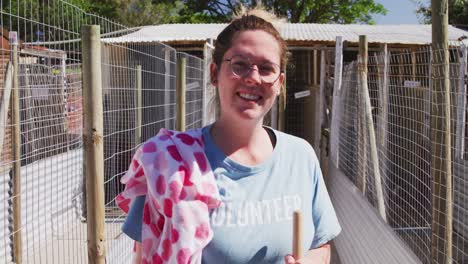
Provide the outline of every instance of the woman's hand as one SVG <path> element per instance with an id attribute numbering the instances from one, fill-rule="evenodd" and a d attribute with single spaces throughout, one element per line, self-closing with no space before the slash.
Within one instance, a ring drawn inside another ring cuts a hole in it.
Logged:
<path id="1" fill-rule="evenodd" d="M 140 264 L 142 259 L 142 246 L 140 242 L 136 242 L 135 240 L 134 250 L 135 254 L 133 259 L 133 263 L 136 264 Z"/>
<path id="2" fill-rule="evenodd" d="M 285 264 L 328 264 L 330 263 L 331 253 L 331 249 L 330 244 L 325 244 L 320 247 L 309 251 L 308 250 L 307 254 L 303 257 L 297 260 L 291 255 L 289 255 L 285 256 Z"/>

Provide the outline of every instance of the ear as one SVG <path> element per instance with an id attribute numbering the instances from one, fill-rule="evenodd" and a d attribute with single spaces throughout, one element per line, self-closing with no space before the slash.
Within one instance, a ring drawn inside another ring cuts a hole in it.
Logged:
<path id="1" fill-rule="evenodd" d="M 218 67 L 215 63 L 211 62 L 210 65 L 210 79 L 211 83 L 213 86 L 217 86 L 218 82 L 218 71 L 219 71 Z"/>
<path id="2" fill-rule="evenodd" d="M 279 84 L 282 88 L 283 84 L 284 80 L 285 82 L 285 74 L 286 73 L 282 72 L 281 71 L 279 79 L 278 82 L 279 80 Z"/>
<path id="3" fill-rule="evenodd" d="M 279 88 L 276 93 L 276 94 L 278 97 L 281 93 L 281 89 L 283 88 L 283 84 L 285 80 L 285 74 L 283 73 L 281 73 L 279 78 L 278 81 Z"/>

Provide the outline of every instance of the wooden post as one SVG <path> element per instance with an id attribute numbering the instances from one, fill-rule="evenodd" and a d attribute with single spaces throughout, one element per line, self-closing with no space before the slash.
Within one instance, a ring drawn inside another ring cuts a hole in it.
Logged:
<path id="1" fill-rule="evenodd" d="M 0 156 L 4 148 L 4 141 L 6 133 L 8 126 L 7 124 L 8 120 L 8 114 L 10 106 L 10 101 L 12 90 L 13 67 L 11 62 L 8 62 L 4 71 L 3 90 L 3 94 L 1 98 L 0 105 Z"/>
<path id="2" fill-rule="evenodd" d="M 13 212 L 13 261 L 17 264 L 22 264 L 22 243 L 21 210 L 21 153 L 21 141 L 20 132 L 21 134 L 20 119 L 19 87 L 18 72 L 18 45 L 17 32 L 10 32 L 9 36 L 11 56 L 11 59 L 13 67 L 12 90 L 11 97 L 12 131 L 13 135 L 12 150 L 13 158 L 12 177 L 13 191 L 12 189 Z"/>
<path id="3" fill-rule="evenodd" d="M 272 128 L 277 129 L 278 129 L 278 103 L 279 97 L 278 95 L 270 111 L 271 112 L 270 115 L 271 124 L 270 124 Z"/>
<path id="4" fill-rule="evenodd" d="M 177 78 L 176 87 L 176 130 L 181 131 L 185 131 L 186 121 L 186 58 L 180 56 L 177 60 L 177 65 L 176 80 Z"/>
<path id="5" fill-rule="evenodd" d="M 425 116 L 424 123 L 430 125 L 427 125 L 425 131 L 424 131 L 426 136 L 430 139 L 432 138 L 431 123 L 432 122 L 431 118 L 431 114 L 432 110 L 431 111 L 433 92 L 433 68 L 432 66 L 434 62 L 433 55 L 433 51 L 432 46 L 429 46 L 428 48 L 429 62 L 430 64 L 428 68 L 428 74 L 429 78 L 428 83 L 428 89 L 426 93 L 424 98 L 425 102 L 424 107 Z M 431 164 L 431 161 L 432 157 L 430 157 L 427 161 L 428 164 Z"/>
<path id="6" fill-rule="evenodd" d="M 412 48 L 411 51 L 411 56 L 412 72 L 412 81 L 416 81 L 417 73 L 417 63 L 416 52 L 414 48 Z"/>
<path id="7" fill-rule="evenodd" d="M 448 0 L 431 0 L 432 12 L 432 43 L 434 55 L 433 74 L 434 74 L 432 99 L 431 126 L 432 158 L 431 171 L 433 182 L 432 188 L 433 192 L 433 205 L 432 242 L 431 246 L 432 254 L 432 261 L 439 263 L 452 263 L 452 220 L 453 212 L 452 208 L 453 204 L 452 178 L 451 137 L 451 127 L 449 65 L 448 26 Z"/>
<path id="8" fill-rule="evenodd" d="M 357 75 L 358 81 L 357 92 L 358 96 L 357 101 L 357 145 L 356 149 L 357 157 L 357 164 L 356 183 L 357 187 L 361 190 L 361 192 L 365 197 L 367 186 L 367 175 L 368 153 L 367 131 L 366 122 L 366 106 L 362 89 L 364 89 L 364 85 L 366 85 L 366 91 L 367 89 L 367 76 L 362 78 L 362 74 L 365 67 L 365 71 L 367 74 L 367 43 L 365 43 L 365 52 L 363 56 L 361 48 L 361 41 L 359 44 L 358 70 Z M 361 59 L 364 55 L 366 60 L 365 66 Z"/>
<path id="9" fill-rule="evenodd" d="M 366 107 L 363 95 L 361 89 L 364 84 L 360 78 L 361 68 L 360 64 L 358 64 L 358 86 L 357 91 L 358 95 L 357 102 L 358 100 L 357 109 L 357 149 L 357 172 L 356 185 L 360 189 L 364 197 L 366 195 L 367 183 L 367 176 L 368 154 L 368 137 L 366 119 Z"/>
<path id="10" fill-rule="evenodd" d="M 381 122 L 379 125 L 380 131 L 379 136 L 380 140 L 380 144 L 382 147 L 386 144 L 388 128 L 388 119 L 389 103 L 388 105 L 389 98 L 388 75 L 388 67 L 389 63 L 388 54 L 388 49 L 387 44 L 384 44 L 382 52 L 382 70 L 379 64 L 378 70 L 379 70 L 378 77 L 379 75 L 379 83 L 380 87 L 379 92 L 379 101 L 381 108 L 381 119 L 380 117 Z"/>
<path id="11" fill-rule="evenodd" d="M 336 127 L 338 121 L 337 118 L 338 109 L 339 105 L 337 100 L 341 90 L 342 78 L 343 54 L 343 40 L 342 36 L 336 36 L 335 52 L 334 73 L 334 80 L 333 93 L 331 115 L 331 126 L 332 128 Z M 333 161 L 338 169 L 339 165 L 339 142 L 336 142 L 337 138 L 332 138 L 332 136 L 335 132 L 330 134 L 330 142 L 333 142 L 337 144 L 334 146 L 330 146 L 330 148 L 335 147 L 336 149 L 332 151 L 336 153 L 336 160 Z"/>
<path id="12" fill-rule="evenodd" d="M 316 86 L 318 85 L 318 51 L 319 50 L 315 49 L 313 51 L 313 85 Z"/>
<path id="13" fill-rule="evenodd" d="M 285 132 L 285 112 L 287 100 L 287 84 L 286 71 L 284 74 L 284 80 L 282 89 L 278 98 L 278 130 L 284 132 Z"/>
<path id="14" fill-rule="evenodd" d="M 359 86 L 361 90 L 360 93 L 364 104 L 366 117 L 365 116 L 366 126 L 368 131 L 370 148 L 370 154 L 372 167 L 374 174 L 374 179 L 378 210 L 383 220 L 386 221 L 386 216 L 381 179 L 379 163 L 376 142 L 373 119 L 372 115 L 371 104 L 367 83 L 367 49 L 367 37 L 362 35 L 359 38 L 359 69 L 360 84 Z"/>
<path id="15" fill-rule="evenodd" d="M 135 145 L 139 145 L 142 141 L 142 66 L 137 64 L 136 69 L 136 138 Z"/>
<path id="16" fill-rule="evenodd" d="M 171 109 L 171 104 L 170 100 L 172 91 L 171 90 L 171 52 L 175 52 L 173 50 L 165 46 L 164 50 L 165 58 L 164 63 L 165 67 L 164 84 L 164 111 L 165 127 L 169 129 L 169 128 L 172 129 L 171 125 L 171 119 L 170 115 Z"/>
<path id="17" fill-rule="evenodd" d="M 297 210 L 293 212 L 293 257 L 297 260 L 303 256 L 302 241 L 303 241 L 302 234 L 303 233 L 302 226 L 302 216 L 301 211 Z"/>
<path id="18" fill-rule="evenodd" d="M 466 132 L 465 119 L 466 121 L 467 97 L 467 92 L 465 82 L 465 76 L 467 73 L 467 47 L 463 45 L 460 48 L 460 54 L 459 61 L 460 59 L 459 74 L 458 92 L 457 113 L 457 121 L 455 151 L 455 157 L 459 159 L 464 159 L 465 141 L 464 136 Z"/>
<path id="19" fill-rule="evenodd" d="M 214 49 L 213 43 L 214 39 L 207 39 L 207 41 L 204 45 L 204 63 L 205 67 L 204 76 L 203 102 L 203 126 L 209 125 L 214 122 L 219 115 L 218 99 L 216 98 L 218 95 L 217 89 L 211 84 L 210 73 L 210 65 L 212 61 L 212 52 Z"/>
<path id="20" fill-rule="evenodd" d="M 321 158 L 319 148 L 320 150 L 321 128 L 322 115 L 323 109 L 322 111 L 323 100 L 320 81 L 319 78 L 319 68 L 322 66 L 319 64 L 318 57 L 319 53 L 317 49 L 314 49 L 313 56 L 313 83 L 315 98 L 314 102 L 315 106 L 314 113 L 313 118 L 314 116 L 313 135 L 313 144 L 316 151 L 317 157 L 320 161 Z"/>
<path id="21" fill-rule="evenodd" d="M 202 94 L 202 126 L 205 126 L 209 124 L 210 103 L 208 90 L 210 87 L 210 64 L 209 57 L 210 59 L 209 47 L 210 47 L 208 42 L 205 42 L 203 49 L 204 71 L 203 76 L 204 82 Z"/>
<path id="22" fill-rule="evenodd" d="M 316 49 L 312 50 L 308 50 L 306 58 L 303 60 L 306 67 L 298 67 L 298 70 L 305 78 L 307 86 L 306 87 L 310 95 L 304 98 L 304 103 L 303 114 L 301 119 L 303 124 L 303 131 L 304 139 L 308 141 L 311 146 L 316 150 L 318 149 L 317 140 L 318 127 L 317 113 L 318 97 L 319 90 L 317 86 L 317 72 L 318 74 L 317 65 L 317 50 Z"/>
<path id="23" fill-rule="evenodd" d="M 388 161 L 387 157 L 389 152 L 388 149 L 389 143 L 388 132 L 389 123 L 388 119 L 389 115 L 389 105 L 390 95 L 388 81 L 388 76 L 389 62 L 388 49 L 387 44 L 384 44 L 382 48 L 382 52 L 380 56 L 380 59 L 376 60 L 380 64 L 378 65 L 379 87 L 379 103 L 381 111 L 378 112 L 380 116 L 378 126 L 379 131 L 378 136 L 379 141 L 378 145 L 382 152 L 381 158 L 381 163 L 378 164 L 382 168 L 383 176 L 387 174 L 387 165 Z M 383 189 L 384 201 L 388 194 L 385 189 Z M 382 179 L 383 186 L 385 186 L 385 180 L 386 180 L 385 176 Z"/>
<path id="24" fill-rule="evenodd" d="M 326 51 L 322 48 L 321 53 L 320 68 L 320 83 L 319 81 L 320 87 L 318 109 L 318 120 L 319 128 L 318 126 L 319 138 L 319 160 L 322 165 L 322 170 L 327 169 L 329 167 L 322 163 L 326 161 L 326 149 L 328 145 L 326 141 L 322 130 L 327 127 L 326 121 L 326 95 L 325 91 L 326 87 L 326 74 L 327 70 L 326 63 Z M 322 174 L 327 175 L 327 172 Z"/>
<path id="25" fill-rule="evenodd" d="M 82 37 L 82 59 L 83 101 L 84 113 L 83 126 L 84 160 L 84 172 L 86 180 L 87 214 L 88 254 L 88 263 L 104 264 L 106 260 L 106 238 L 105 219 L 104 186 L 103 119 L 103 107 L 101 73 L 101 54 L 100 27 L 97 25 L 86 25 L 82 27 L 81 35 Z"/>

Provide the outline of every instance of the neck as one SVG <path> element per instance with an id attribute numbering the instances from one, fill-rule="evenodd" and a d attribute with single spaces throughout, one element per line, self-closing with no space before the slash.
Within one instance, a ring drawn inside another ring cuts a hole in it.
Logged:
<path id="1" fill-rule="evenodd" d="M 242 122 L 233 122 L 221 118 L 215 122 L 211 130 L 211 134 L 214 142 L 227 156 L 235 161 L 245 165 L 255 165 L 260 163 L 265 159 L 270 156 L 273 150 L 273 146 L 267 132 L 262 125 L 263 120 L 254 123 Z"/>

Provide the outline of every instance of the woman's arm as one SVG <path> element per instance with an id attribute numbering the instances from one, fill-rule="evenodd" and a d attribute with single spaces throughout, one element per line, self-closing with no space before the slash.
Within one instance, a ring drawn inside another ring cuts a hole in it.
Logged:
<path id="1" fill-rule="evenodd" d="M 330 263 L 331 255 L 331 249 L 330 244 L 327 243 L 315 249 L 309 250 L 305 256 L 298 260 L 295 260 L 293 256 L 289 255 L 288 254 L 285 258 L 285 263 L 288 264 L 328 264 Z"/>
<path id="2" fill-rule="evenodd" d="M 142 247 L 140 242 L 136 242 L 135 240 L 135 252 L 134 259 L 133 263 L 136 264 L 141 264 L 142 252 Z"/>

